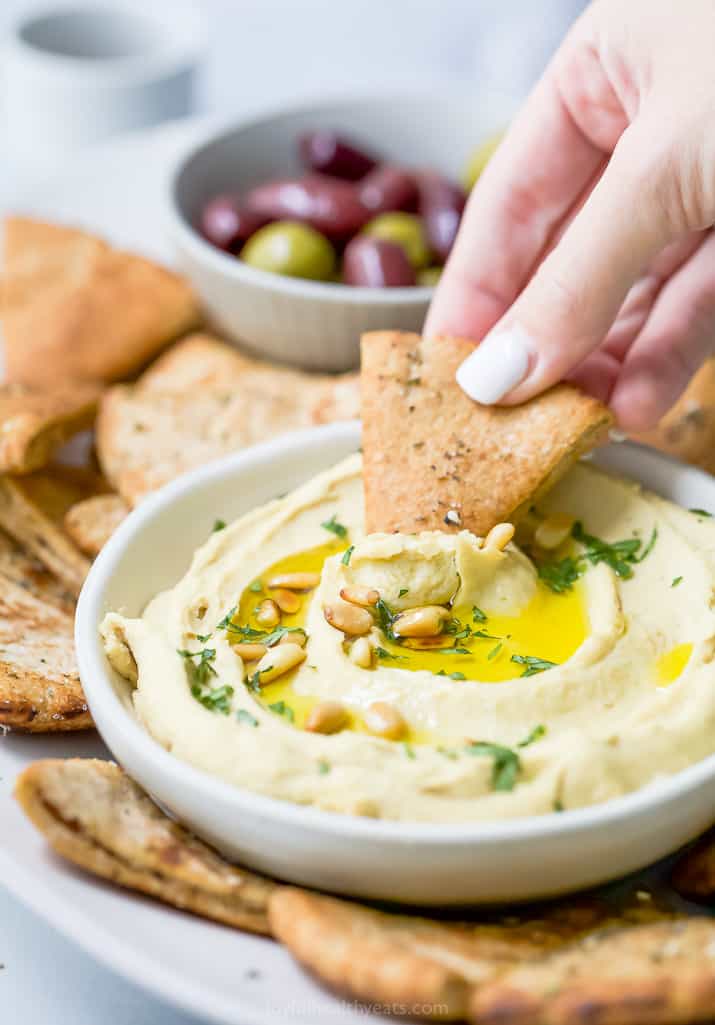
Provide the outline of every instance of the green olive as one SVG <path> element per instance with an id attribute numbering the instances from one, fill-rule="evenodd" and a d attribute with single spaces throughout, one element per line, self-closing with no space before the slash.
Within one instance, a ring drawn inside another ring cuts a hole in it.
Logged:
<path id="1" fill-rule="evenodd" d="M 474 149 L 471 154 L 466 167 L 463 180 L 467 191 L 471 190 L 478 179 L 481 175 L 490 159 L 501 142 L 504 134 L 505 133 L 501 132 L 485 140 Z"/>
<path id="2" fill-rule="evenodd" d="M 241 251 L 241 259 L 252 267 L 282 275 L 318 280 L 332 280 L 336 267 L 336 255 L 333 247 L 326 237 L 308 225 L 292 221 L 276 221 L 261 228 L 250 237 Z"/>
<path id="3" fill-rule="evenodd" d="M 383 213 L 370 220 L 363 230 L 364 234 L 398 244 L 402 247 L 412 267 L 417 271 L 429 266 L 431 255 L 421 219 L 416 215 L 400 211 Z"/>
<path id="4" fill-rule="evenodd" d="M 442 273 L 443 268 L 440 266 L 430 266 L 419 271 L 416 277 L 416 282 L 418 286 L 427 287 L 434 287 L 438 282 Z"/>

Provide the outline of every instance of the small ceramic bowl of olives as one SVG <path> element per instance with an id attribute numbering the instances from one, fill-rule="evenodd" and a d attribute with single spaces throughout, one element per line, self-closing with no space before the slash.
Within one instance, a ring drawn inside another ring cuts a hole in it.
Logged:
<path id="1" fill-rule="evenodd" d="M 339 371 L 357 365 L 361 332 L 374 329 L 420 330 L 434 288 L 454 240 L 469 191 L 494 148 L 494 140 L 511 113 L 505 101 L 483 96 L 470 103 L 454 97 L 433 94 L 421 97 L 385 97 L 321 105 L 265 117 L 210 135 L 181 157 L 171 182 L 171 228 L 180 263 L 201 295 L 210 318 L 229 338 L 263 356 L 309 369 Z"/>

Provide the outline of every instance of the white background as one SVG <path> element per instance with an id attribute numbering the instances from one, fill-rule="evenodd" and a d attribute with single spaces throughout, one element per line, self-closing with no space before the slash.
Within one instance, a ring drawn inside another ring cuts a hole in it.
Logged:
<path id="1" fill-rule="evenodd" d="M 197 83 L 196 110 L 240 114 L 264 103 L 290 101 L 333 88 L 367 90 L 378 84 L 450 82 L 468 94 L 487 87 L 524 95 L 572 17 L 582 6 L 581 0 L 204 0 L 196 5 L 206 14 L 209 35 L 206 58 Z M 197 1019 L 164 1007 L 99 966 L 0 889 L 0 1018 L 9 1025 L 194 1025 Z M 28 182 L 62 168 L 35 167 L 21 175 L 11 173 L 7 141 L 0 136 L 0 213 L 12 207 L 13 197 L 26 194 Z M 0 35 L 20 16 L 36 7 L 51 6 L 19 0 L 0 0 Z M 172 0 L 151 0 L 153 8 L 172 10 Z"/>

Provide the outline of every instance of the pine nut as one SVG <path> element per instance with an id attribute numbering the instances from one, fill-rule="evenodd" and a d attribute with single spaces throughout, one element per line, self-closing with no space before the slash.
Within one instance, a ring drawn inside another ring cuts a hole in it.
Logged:
<path id="1" fill-rule="evenodd" d="M 435 605 L 413 608 L 399 615 L 395 620 L 393 626 L 393 631 L 397 636 L 412 637 L 432 637 L 440 634 L 445 621 L 449 618 L 449 612 L 445 607 Z"/>
<path id="2" fill-rule="evenodd" d="M 301 647 L 305 646 L 307 639 L 307 635 L 305 631 L 301 629 L 296 629 L 286 633 L 279 639 L 278 644 L 281 645 L 291 643 L 296 644 Z"/>
<path id="3" fill-rule="evenodd" d="M 494 549 L 503 550 L 512 539 L 516 530 L 512 523 L 498 523 L 490 530 L 485 539 L 484 546 L 487 549 Z"/>
<path id="4" fill-rule="evenodd" d="M 377 701 L 368 706 L 364 714 L 364 720 L 369 732 L 387 739 L 397 740 L 403 735 L 406 729 L 405 721 L 397 709 L 385 702 Z"/>
<path id="5" fill-rule="evenodd" d="M 347 725 L 347 713 L 345 709 L 340 703 L 332 701 L 322 701 L 315 705 L 311 710 L 305 722 L 305 729 L 309 731 L 324 734 L 330 734 L 337 733 Z"/>
<path id="6" fill-rule="evenodd" d="M 256 666 L 255 677 L 260 687 L 265 685 L 299 665 L 306 657 L 306 651 L 297 644 L 277 645 L 266 652 Z"/>
<path id="7" fill-rule="evenodd" d="M 367 637 L 362 636 L 357 638 L 352 644 L 350 648 L 348 657 L 353 664 L 366 669 L 371 668 L 373 659 L 373 649 L 371 644 Z"/>
<path id="8" fill-rule="evenodd" d="M 277 575 L 268 580 L 267 585 L 270 589 L 279 588 L 283 588 L 296 591 L 304 591 L 311 590 L 318 586 L 320 579 L 320 574 L 312 572 L 296 572 L 294 573 L 286 573 Z"/>
<path id="9" fill-rule="evenodd" d="M 261 626 L 271 628 L 278 625 L 281 618 L 281 614 L 278 605 L 271 599 L 266 599 L 260 603 L 255 614 L 255 619 Z"/>
<path id="10" fill-rule="evenodd" d="M 556 513 L 546 517 L 537 527 L 534 533 L 534 540 L 540 547 L 546 550 L 552 550 L 558 548 L 570 536 L 574 521 L 574 518 L 565 514 Z"/>
<path id="11" fill-rule="evenodd" d="M 327 622 L 336 629 L 340 630 L 349 635 L 356 636 L 367 634 L 373 626 L 373 619 L 369 612 L 357 606 L 342 602 L 338 602 L 332 605 L 325 605 L 322 611 Z"/>
<path id="12" fill-rule="evenodd" d="M 278 588 L 273 591 L 273 599 L 281 611 L 287 614 L 294 614 L 301 608 L 301 600 L 295 592 L 284 588 Z"/>
<path id="13" fill-rule="evenodd" d="M 365 607 L 375 606 L 379 600 L 380 595 L 377 589 L 357 586 L 343 588 L 340 591 L 340 597 L 345 601 L 358 606 Z"/>
<path id="14" fill-rule="evenodd" d="M 268 649 L 264 644 L 258 643 L 240 643 L 233 645 L 234 652 L 241 657 L 243 661 L 254 661 L 261 658 L 265 654 Z"/>

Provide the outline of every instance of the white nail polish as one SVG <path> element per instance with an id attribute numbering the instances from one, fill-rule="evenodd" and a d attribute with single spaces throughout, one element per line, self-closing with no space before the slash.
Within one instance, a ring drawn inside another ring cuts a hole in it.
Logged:
<path id="1" fill-rule="evenodd" d="M 459 367 L 456 374 L 457 383 L 473 400 L 486 405 L 499 401 L 523 380 L 528 370 L 530 355 L 534 348 L 531 338 L 520 325 L 514 324 L 508 328 L 491 333 Z"/>

